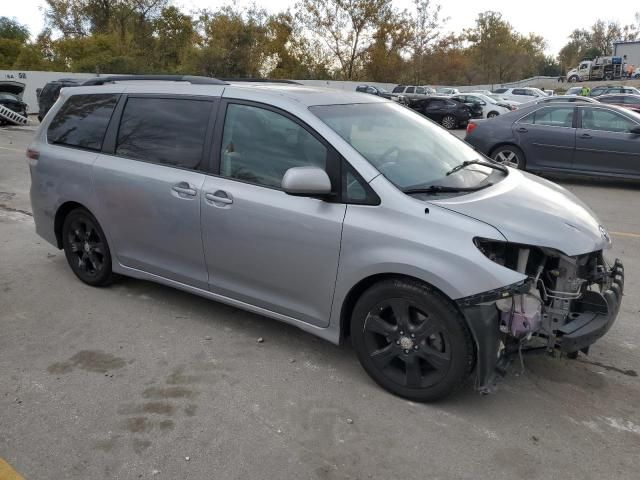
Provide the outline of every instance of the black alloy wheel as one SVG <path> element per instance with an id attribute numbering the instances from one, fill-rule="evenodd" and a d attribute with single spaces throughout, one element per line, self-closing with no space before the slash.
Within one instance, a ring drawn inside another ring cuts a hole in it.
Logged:
<path id="1" fill-rule="evenodd" d="M 460 386 L 467 378 L 473 365 L 474 353 L 470 333 L 461 315 L 441 294 L 418 282 L 398 279 L 383 282 L 375 285 L 362 295 L 354 310 L 351 331 L 354 347 L 365 370 L 382 387 L 395 394 L 415 401 L 433 401 L 448 395 Z"/>
<path id="2" fill-rule="evenodd" d="M 87 210 L 79 208 L 72 211 L 66 216 L 63 226 L 62 233 L 63 246 L 67 260 L 72 270 L 80 280 L 92 286 L 102 286 L 108 284 L 112 278 L 112 269 L 110 251 L 104 234 L 97 221 Z"/>

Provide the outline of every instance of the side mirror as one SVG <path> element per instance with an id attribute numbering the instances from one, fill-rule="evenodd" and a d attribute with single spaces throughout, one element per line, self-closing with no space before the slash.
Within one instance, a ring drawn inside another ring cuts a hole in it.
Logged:
<path id="1" fill-rule="evenodd" d="M 297 196 L 325 196 L 331 194 L 331 182 L 325 170 L 318 167 L 309 166 L 307 167 L 294 167 L 287 170 L 282 180 L 281 187 L 287 194 Z"/>
<path id="2" fill-rule="evenodd" d="M 630 129 L 629 132 L 636 135 L 640 135 L 640 126 L 637 126 Z"/>

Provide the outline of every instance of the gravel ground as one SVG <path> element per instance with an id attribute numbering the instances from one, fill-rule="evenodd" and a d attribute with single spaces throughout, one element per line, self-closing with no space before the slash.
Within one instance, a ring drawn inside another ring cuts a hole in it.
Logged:
<path id="1" fill-rule="evenodd" d="M 469 387 L 448 400 L 432 405 L 415 404 L 386 394 L 365 375 L 349 346 L 337 347 L 281 323 L 148 282 L 125 278 L 109 288 L 93 289 L 78 282 L 68 267 L 62 253 L 35 235 L 28 197 L 29 177 L 24 151 L 33 131 L 29 129 L 0 129 L 0 455 L 27 479 L 275 479 L 403 478 L 408 479 L 638 479 L 640 442 L 640 356 L 638 319 L 640 310 L 640 185 L 624 183 L 566 180 L 560 182 L 584 200 L 599 214 L 615 240 L 612 255 L 624 259 L 627 279 L 623 308 L 613 329 L 592 348 L 591 354 L 573 361 L 542 356 L 526 358 L 524 372 L 514 365 L 494 395 L 480 396 Z"/>

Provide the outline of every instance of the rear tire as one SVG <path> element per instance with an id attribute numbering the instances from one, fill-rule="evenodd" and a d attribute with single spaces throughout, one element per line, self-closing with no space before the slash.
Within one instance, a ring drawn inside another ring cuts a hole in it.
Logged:
<path id="1" fill-rule="evenodd" d="M 442 126 L 449 130 L 453 129 L 456 127 L 457 121 L 456 123 L 456 118 L 452 115 L 447 115 L 445 116 L 444 116 L 441 122 Z"/>
<path id="2" fill-rule="evenodd" d="M 68 263 L 75 275 L 83 282 L 89 285 L 98 287 L 107 285 L 113 280 L 112 261 L 108 244 L 104 233 L 95 217 L 87 210 L 83 208 L 77 208 L 68 213 L 64 220 L 62 230 L 62 244 Z"/>
<path id="3" fill-rule="evenodd" d="M 475 353 L 471 334 L 460 312 L 441 294 L 430 287 L 417 281 L 406 279 L 392 279 L 377 283 L 364 292 L 355 305 L 351 320 L 351 337 L 354 348 L 362 366 L 372 379 L 386 390 L 401 397 L 420 402 L 434 401 L 448 396 L 464 384 L 471 372 L 475 363 Z"/>
<path id="4" fill-rule="evenodd" d="M 487 113 L 487 118 L 493 118 L 499 116 L 499 113 L 495 111 L 494 111 Z"/>
<path id="5" fill-rule="evenodd" d="M 525 168 L 525 157 L 523 151 L 519 148 L 513 145 L 506 145 L 498 148 L 492 152 L 491 157 L 498 162 L 506 166 L 524 170 Z"/>

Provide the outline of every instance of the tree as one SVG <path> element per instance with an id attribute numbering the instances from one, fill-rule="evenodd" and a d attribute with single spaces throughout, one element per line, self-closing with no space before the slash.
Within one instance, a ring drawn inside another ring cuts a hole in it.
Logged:
<path id="1" fill-rule="evenodd" d="M 420 85 L 424 76 L 423 67 L 423 61 L 428 49 L 440 36 L 442 24 L 449 20 L 446 18 L 441 18 L 441 5 L 436 3 L 432 0 L 413 0 L 414 5 L 413 20 L 411 27 L 411 37 L 409 42 L 409 46 L 412 56 L 413 76 L 412 83 Z"/>
<path id="2" fill-rule="evenodd" d="M 380 24 L 388 20 L 392 13 L 391 0 L 302 0 L 297 4 L 298 12 L 298 18 L 304 27 L 323 43 L 330 54 L 338 69 L 338 76 L 345 80 L 352 80 L 358 78 L 363 66 L 367 50 L 371 44 Z"/>
<path id="3" fill-rule="evenodd" d="M 19 56 L 21 51 L 26 44 L 29 38 L 29 32 L 27 27 L 19 23 L 14 19 L 6 17 L 0 17 L 0 68 L 5 69 L 11 68 Z"/>
<path id="4" fill-rule="evenodd" d="M 21 44 L 25 44 L 29 40 L 30 34 L 28 28 L 24 25 L 20 24 L 17 20 L 2 16 L 0 18 L 0 38 L 4 39 L 17 41 Z"/>

